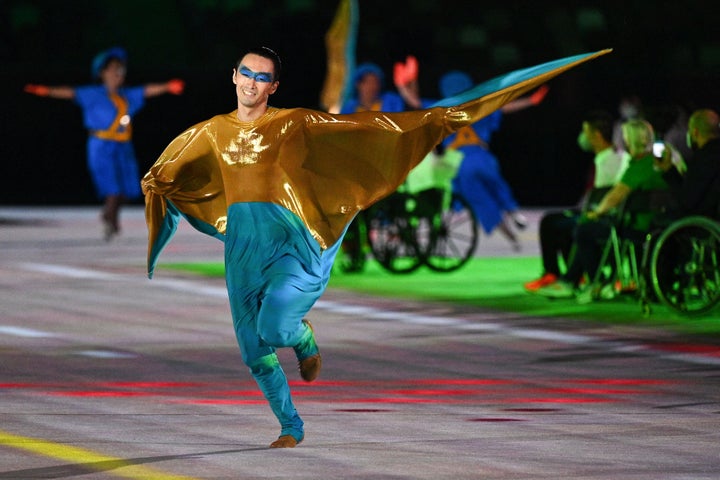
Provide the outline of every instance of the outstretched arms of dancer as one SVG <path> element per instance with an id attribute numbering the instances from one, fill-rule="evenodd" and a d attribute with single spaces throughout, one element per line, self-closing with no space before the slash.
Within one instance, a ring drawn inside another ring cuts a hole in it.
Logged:
<path id="1" fill-rule="evenodd" d="M 145 97 L 152 97 L 168 93 L 175 95 L 179 95 L 183 93 L 185 85 L 184 81 L 180 79 L 172 79 L 163 83 L 149 83 L 144 86 L 144 93 Z"/>
<path id="2" fill-rule="evenodd" d="M 27 84 L 24 88 L 24 92 L 38 96 L 72 100 L 75 96 L 75 88 L 68 86 L 51 86 L 36 84 Z M 168 93 L 175 95 L 183 94 L 185 83 L 182 79 L 173 79 L 162 83 L 149 83 L 144 86 L 144 97 L 153 97 Z"/>
<path id="3" fill-rule="evenodd" d="M 415 56 L 407 56 L 405 62 L 397 62 L 394 64 L 393 77 L 394 83 L 398 91 L 406 103 L 413 108 L 418 109 L 423 108 L 422 100 L 420 96 L 418 83 L 419 65 Z M 545 98 L 549 90 L 548 85 L 543 85 L 530 95 L 515 100 L 504 105 L 500 110 L 504 113 L 513 113 L 530 107 L 539 105 Z"/>
<path id="4" fill-rule="evenodd" d="M 50 86 L 35 84 L 27 84 L 24 88 L 25 92 L 33 95 L 40 96 L 63 99 L 73 99 L 75 95 L 75 90 L 73 87 L 65 86 Z"/>

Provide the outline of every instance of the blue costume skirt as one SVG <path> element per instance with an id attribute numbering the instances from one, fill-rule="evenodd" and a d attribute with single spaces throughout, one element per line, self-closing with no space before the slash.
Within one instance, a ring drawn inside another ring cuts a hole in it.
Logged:
<path id="1" fill-rule="evenodd" d="M 121 195 L 129 199 L 138 198 L 141 194 L 140 180 L 137 163 L 133 147 L 131 142 L 119 142 L 90 137 L 87 144 L 87 163 L 98 197 L 103 198 L 113 195 Z"/>
<path id="2" fill-rule="evenodd" d="M 463 196 L 469 203 L 484 231 L 489 234 L 501 223 L 504 210 L 510 212 L 518 209 L 518 205 L 507 182 L 502 176 L 497 158 L 490 151 L 478 146 L 458 148 L 465 155 L 453 182 L 453 191 Z"/>

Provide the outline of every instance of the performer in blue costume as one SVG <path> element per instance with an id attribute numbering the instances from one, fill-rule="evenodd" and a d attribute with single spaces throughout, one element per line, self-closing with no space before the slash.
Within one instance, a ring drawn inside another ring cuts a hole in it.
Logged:
<path id="1" fill-rule="evenodd" d="M 503 114 L 516 112 L 540 104 L 549 89 L 544 85 L 531 95 L 514 100 L 505 104 L 499 109 L 469 126 L 463 128 L 444 140 L 442 147 L 444 157 L 454 154 L 462 158 L 452 182 L 452 190 L 467 200 L 471 206 L 484 231 L 489 234 L 497 228 L 505 235 L 517 251 L 520 245 L 514 232 L 508 223 L 508 216 L 520 228 L 526 227 L 526 219 L 518 211 L 518 205 L 508 184 L 501 174 L 499 164 L 494 154 L 488 149 L 492 134 L 499 129 Z M 413 108 L 426 108 L 436 101 L 428 99 L 421 98 L 417 79 L 419 70 L 417 60 L 412 56 L 408 56 L 405 63 L 397 62 L 394 66 L 394 82 L 404 101 Z M 443 97 L 450 97 L 472 89 L 473 82 L 467 73 L 459 71 L 450 71 L 440 79 L 439 88 Z M 431 157 L 421 165 L 435 160 Z"/>
<path id="2" fill-rule="evenodd" d="M 385 78 L 383 71 L 377 64 L 367 62 L 358 66 L 354 73 L 354 80 L 355 94 L 343 104 L 340 113 L 352 113 L 366 111 L 399 112 L 405 110 L 404 102 L 401 96 L 396 93 L 384 90 Z"/>
<path id="3" fill-rule="evenodd" d="M 405 110 L 405 105 L 401 96 L 391 91 L 384 90 L 385 84 L 385 76 L 381 68 L 375 63 L 366 62 L 360 65 L 355 69 L 353 77 L 353 93 L 348 100 L 343 103 L 340 113 L 353 113 L 366 111 L 399 112 Z M 346 272 L 358 272 L 364 269 L 366 255 L 363 238 L 365 237 L 364 226 L 361 216 L 366 213 L 360 212 L 355 220 L 349 225 L 341 248 L 342 254 L 339 264 L 341 269 Z"/>
<path id="4" fill-rule="evenodd" d="M 126 74 L 127 54 L 123 48 L 115 47 L 99 53 L 92 61 L 92 77 L 99 80 L 101 84 L 72 87 L 29 84 L 24 87 L 27 93 L 54 98 L 73 100 L 82 109 L 84 125 L 89 133 L 87 144 L 87 163 L 98 197 L 104 200 L 102 218 L 106 241 L 120 232 L 119 211 L 123 201 L 140 197 L 139 174 L 137 162 L 132 143 L 132 119 L 144 105 L 146 98 L 168 93 L 180 95 L 184 88 L 184 82 L 174 79 L 164 83 L 155 83 L 132 87 L 123 86 Z"/>
<path id="5" fill-rule="evenodd" d="M 430 109 L 399 113 L 369 112 L 334 114 L 302 108 L 279 109 L 268 105 L 268 98 L 278 89 L 281 67 L 279 56 L 267 47 L 251 48 L 235 65 L 231 74 L 237 97 L 237 109 L 192 126 L 172 141 L 142 181 L 149 232 L 148 273 L 152 277 L 159 253 L 175 233 L 181 214 L 197 229 L 225 241 L 226 280 L 235 331 L 243 359 L 269 403 L 281 426 L 280 435 L 270 446 L 283 448 L 294 447 L 305 438 L 304 424 L 293 403 L 288 383 L 275 351 L 279 348 L 294 348 L 302 379 L 310 382 L 318 376 L 322 363 L 312 326 L 303 318 L 325 290 L 335 256 L 347 226 L 358 212 L 393 192 L 404 180 L 410 170 L 447 135 L 482 118 L 518 96 L 575 65 L 608 52 L 604 51 L 560 60 L 500 77 Z"/>
<path id="6" fill-rule="evenodd" d="M 508 223 L 508 217 L 520 228 L 525 228 L 527 220 L 518 212 L 519 206 L 508 183 L 502 175 L 499 162 L 489 146 L 493 133 L 499 129 L 503 115 L 515 111 L 540 104 L 548 88 L 544 86 L 532 95 L 509 103 L 475 123 L 448 137 L 444 142 L 444 148 L 462 151 L 463 159 L 453 182 L 453 191 L 464 197 L 470 204 L 484 231 L 489 234 L 497 228 L 510 242 L 514 249 L 519 250 L 520 244 L 515 233 Z M 452 96 L 472 88 L 473 82 L 466 73 L 459 71 L 451 71 L 442 76 L 439 83 L 441 94 L 445 97 Z"/>

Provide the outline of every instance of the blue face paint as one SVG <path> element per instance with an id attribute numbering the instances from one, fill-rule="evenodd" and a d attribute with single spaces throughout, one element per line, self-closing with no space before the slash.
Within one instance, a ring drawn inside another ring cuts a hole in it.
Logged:
<path id="1" fill-rule="evenodd" d="M 254 72 L 248 68 L 244 66 L 240 66 L 239 73 L 243 76 L 252 79 L 257 82 L 262 83 L 273 83 L 273 74 L 268 72 Z"/>

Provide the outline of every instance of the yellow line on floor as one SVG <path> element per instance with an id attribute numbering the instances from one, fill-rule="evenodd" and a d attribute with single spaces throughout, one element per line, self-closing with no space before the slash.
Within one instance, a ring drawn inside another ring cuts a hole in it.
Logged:
<path id="1" fill-rule="evenodd" d="M 0 430 L 0 445 L 30 452 L 46 457 L 67 461 L 86 469 L 105 472 L 118 477 L 139 480 L 198 480 L 194 478 L 171 474 L 150 468 L 134 464 L 129 460 L 108 456 L 88 450 L 52 442 L 40 439 L 20 436 L 5 432 Z"/>

